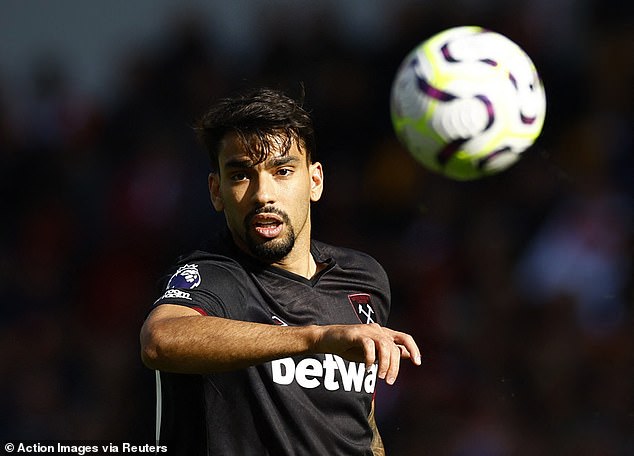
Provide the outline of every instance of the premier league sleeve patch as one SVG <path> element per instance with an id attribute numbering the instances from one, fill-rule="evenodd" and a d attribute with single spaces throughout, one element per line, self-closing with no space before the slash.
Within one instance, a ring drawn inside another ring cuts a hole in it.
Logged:
<path id="1" fill-rule="evenodd" d="M 175 299 L 173 298 L 181 299 L 185 299 L 191 301 L 192 299 L 190 293 L 185 292 L 181 290 L 173 289 L 168 289 L 160 298 L 155 301 L 155 303 L 163 299 Z"/>
<path id="2" fill-rule="evenodd" d="M 167 285 L 166 289 L 192 289 L 198 287 L 201 282 L 201 277 L 196 264 L 186 264 L 186 265 L 179 267 L 177 271 L 172 275 Z"/>

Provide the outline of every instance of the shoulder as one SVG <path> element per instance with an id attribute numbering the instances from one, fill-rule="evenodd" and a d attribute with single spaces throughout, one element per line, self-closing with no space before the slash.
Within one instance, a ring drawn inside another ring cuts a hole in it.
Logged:
<path id="1" fill-rule="evenodd" d="M 213 253 L 203 250 L 196 250 L 180 257 L 176 262 L 167 275 L 165 284 L 166 288 L 193 288 L 200 287 L 204 288 L 216 286 L 223 283 L 243 283 L 247 273 L 241 264 L 232 257 L 222 254 Z"/>
<path id="2" fill-rule="evenodd" d="M 196 250 L 180 257 L 164 276 L 162 282 L 162 295 L 154 302 L 154 306 L 165 304 L 178 304 L 195 308 L 205 314 L 231 318 L 235 310 L 234 304 L 242 302 L 247 294 L 248 274 L 239 262 L 229 256 L 209 252 L 205 250 Z"/>
<path id="3" fill-rule="evenodd" d="M 320 241 L 314 240 L 312 243 L 312 248 L 314 253 L 316 252 L 319 259 L 322 260 L 333 259 L 342 266 L 362 266 L 383 269 L 379 262 L 369 254 L 350 248 L 331 245 Z"/>
<path id="4" fill-rule="evenodd" d="M 376 279 L 387 280 L 387 274 L 382 266 L 375 258 L 368 254 L 351 248 L 335 246 L 319 241 L 313 241 L 312 245 L 313 253 L 319 261 L 325 262 L 331 259 L 343 270 L 353 272 L 357 274 L 367 274 Z"/>
<path id="5" fill-rule="evenodd" d="M 369 254 L 351 248 L 337 247 L 320 242 L 313 242 L 313 250 L 319 261 L 335 263 L 324 278 L 334 281 L 339 287 L 348 290 L 348 298 L 359 318 L 361 318 L 356 310 L 357 306 L 371 306 L 376 315 L 375 321 L 383 325 L 387 323 L 391 305 L 391 293 L 389 280 L 386 272 L 380 263 Z"/>

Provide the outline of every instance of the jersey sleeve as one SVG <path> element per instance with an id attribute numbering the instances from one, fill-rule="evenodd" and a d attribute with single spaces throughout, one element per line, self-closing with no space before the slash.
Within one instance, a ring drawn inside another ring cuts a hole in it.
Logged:
<path id="1" fill-rule="evenodd" d="M 153 307 L 166 304 L 182 305 L 193 309 L 205 315 L 227 318 L 233 318 L 230 306 L 240 308 L 239 304 L 243 297 L 238 281 L 232 271 L 227 268 L 209 261 L 195 261 L 190 260 L 179 263 L 172 271 L 163 289 L 163 294 L 154 302 Z"/>

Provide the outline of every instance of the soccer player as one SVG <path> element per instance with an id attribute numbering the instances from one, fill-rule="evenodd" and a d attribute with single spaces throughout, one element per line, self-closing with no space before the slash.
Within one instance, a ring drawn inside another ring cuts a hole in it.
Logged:
<path id="1" fill-rule="evenodd" d="M 206 246 L 182 258 L 171 273 L 162 296 L 155 303 L 141 330 L 142 360 L 157 373 L 157 439 L 168 446 L 170 454 L 213 455 L 362 455 L 385 454 L 374 417 L 374 394 L 377 377 L 392 385 L 398 376 L 401 357 L 420 365 L 420 351 L 411 336 L 385 327 L 390 307 L 389 281 L 383 269 L 372 257 L 354 250 L 336 247 L 311 239 L 311 203 L 320 200 L 324 182 L 322 164 L 313 160 L 315 144 L 312 120 L 299 103 L 280 92 L 260 88 L 216 103 L 201 120 L 196 129 L 210 156 L 212 169 L 208 181 L 213 208 L 224 213 L 227 229 Z"/>

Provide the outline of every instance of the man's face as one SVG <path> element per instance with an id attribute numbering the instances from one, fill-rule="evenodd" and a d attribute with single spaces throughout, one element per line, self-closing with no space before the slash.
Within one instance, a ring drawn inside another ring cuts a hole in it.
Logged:
<path id="1" fill-rule="evenodd" d="M 209 183 L 212 202 L 217 211 L 224 211 L 228 226 L 236 243 L 242 250 L 267 263 L 277 263 L 289 256 L 299 241 L 300 245 L 308 246 L 310 238 L 310 202 L 319 200 L 322 190 L 323 178 L 322 169 L 319 163 L 308 164 L 305 152 L 294 140 L 287 154 L 274 147 L 269 155 L 262 163 L 254 164 L 235 135 L 230 133 L 222 142 L 218 158 L 219 164 L 218 173 L 210 174 Z"/>

